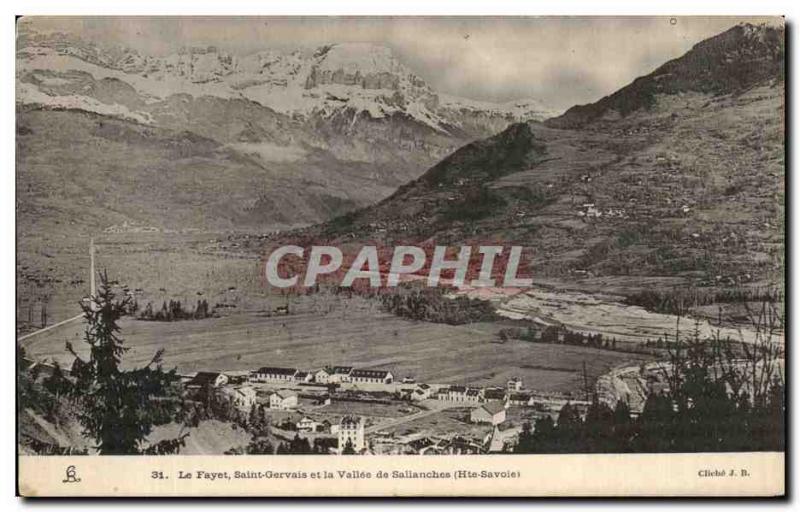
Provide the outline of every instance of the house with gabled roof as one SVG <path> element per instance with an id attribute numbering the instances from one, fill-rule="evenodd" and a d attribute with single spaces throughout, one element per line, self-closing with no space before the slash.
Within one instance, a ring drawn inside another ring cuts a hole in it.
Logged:
<path id="1" fill-rule="evenodd" d="M 332 373 L 329 379 L 329 382 L 334 383 L 345 383 L 350 382 L 350 374 L 353 370 L 353 366 L 334 366 L 332 369 Z"/>
<path id="2" fill-rule="evenodd" d="M 334 372 L 333 369 L 334 368 L 326 367 L 321 369 L 314 373 L 314 381 L 317 383 L 326 384 L 330 383 L 330 379 Z"/>
<path id="3" fill-rule="evenodd" d="M 250 383 L 280 383 L 293 382 L 298 371 L 296 368 L 270 367 L 262 367 L 257 370 L 252 371 L 249 376 Z"/>
<path id="4" fill-rule="evenodd" d="M 294 377 L 295 382 L 302 383 L 310 383 L 313 379 L 313 374 L 309 372 L 303 371 L 298 371 Z"/>
<path id="5" fill-rule="evenodd" d="M 350 382 L 355 383 L 390 384 L 393 382 L 393 376 L 391 372 L 386 370 L 357 369 L 353 369 L 349 374 Z"/>
<path id="6" fill-rule="evenodd" d="M 511 377 L 507 382 L 507 391 L 512 392 L 521 391 L 523 387 L 523 383 L 521 378 L 517 377 Z"/>
<path id="7" fill-rule="evenodd" d="M 507 403 L 512 406 L 528 406 L 533 396 L 529 393 L 519 392 L 513 392 L 509 393 Z"/>
<path id="8" fill-rule="evenodd" d="M 217 372 L 203 372 L 199 372 L 186 383 L 186 387 L 190 389 L 199 389 L 218 388 L 228 383 L 228 377 L 224 374 Z"/>
<path id="9" fill-rule="evenodd" d="M 351 447 L 354 453 L 358 454 L 366 448 L 364 437 L 364 423 L 363 418 L 352 416 L 344 416 L 341 420 L 337 431 L 338 443 L 338 451 L 341 455 L 347 446 Z"/>
<path id="10" fill-rule="evenodd" d="M 257 402 L 257 395 L 254 387 L 246 386 L 238 386 L 234 387 L 230 386 L 225 386 L 220 389 L 220 395 L 234 407 L 239 410 L 248 413 Z"/>
<path id="11" fill-rule="evenodd" d="M 319 424 L 308 416 L 305 416 L 296 423 L 296 427 L 298 431 L 308 433 L 315 432 Z"/>
<path id="12" fill-rule="evenodd" d="M 506 398 L 506 390 L 502 388 L 486 388 L 483 393 L 483 397 L 484 401 L 489 402 L 497 401 L 498 402 L 504 402 Z"/>
<path id="13" fill-rule="evenodd" d="M 498 425 L 504 422 L 506 418 L 506 410 L 502 403 L 492 402 L 487 402 L 472 410 L 470 414 L 470 421 L 474 423 L 489 423 L 493 425 Z"/>
<path id="14" fill-rule="evenodd" d="M 270 409 L 287 410 L 295 409 L 298 405 L 298 394 L 289 390 L 279 390 L 270 395 Z"/>

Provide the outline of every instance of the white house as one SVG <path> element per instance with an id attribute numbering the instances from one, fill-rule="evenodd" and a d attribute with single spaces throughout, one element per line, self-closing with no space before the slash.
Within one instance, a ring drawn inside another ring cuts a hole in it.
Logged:
<path id="1" fill-rule="evenodd" d="M 198 372 L 186 385 L 187 388 L 192 389 L 197 389 L 218 388 L 227 384 L 228 382 L 228 377 L 224 374 L 216 372 Z"/>
<path id="2" fill-rule="evenodd" d="M 508 395 L 507 403 L 512 406 L 527 406 L 530 404 L 532 397 L 529 393 L 513 392 Z"/>
<path id="3" fill-rule="evenodd" d="M 364 435 L 364 423 L 361 417 L 346 416 L 340 421 L 337 434 L 338 438 L 338 447 L 340 455 L 349 443 L 355 453 L 359 453 L 365 448 Z"/>
<path id="4" fill-rule="evenodd" d="M 250 382 L 255 383 L 265 383 L 269 382 L 274 383 L 294 382 L 298 370 L 293 368 L 269 367 L 262 367 L 250 373 L 249 378 Z"/>
<path id="5" fill-rule="evenodd" d="M 393 382 L 393 376 L 391 372 L 383 370 L 353 369 L 349 374 L 350 382 L 355 383 L 390 384 Z"/>
<path id="6" fill-rule="evenodd" d="M 474 388 L 468 388 L 464 395 L 464 401 L 468 403 L 479 403 L 481 400 L 481 390 Z"/>
<path id="7" fill-rule="evenodd" d="M 489 402 L 505 402 L 506 398 L 506 390 L 502 388 L 489 388 L 484 390 L 483 397 L 484 401 Z"/>
<path id="8" fill-rule="evenodd" d="M 308 416 L 304 417 L 296 423 L 296 427 L 298 431 L 307 433 L 311 432 L 315 432 L 319 424 Z"/>
<path id="9" fill-rule="evenodd" d="M 307 383 L 311 382 L 313 378 L 313 374 L 309 372 L 302 371 L 298 371 L 295 375 L 294 378 L 295 382 L 302 383 Z"/>
<path id="10" fill-rule="evenodd" d="M 454 402 L 477 403 L 481 400 L 481 390 L 474 388 L 469 388 L 465 386 L 457 385 L 452 385 L 447 388 L 440 389 L 437 396 L 439 400 Z"/>
<path id="11" fill-rule="evenodd" d="M 270 409 L 288 410 L 295 409 L 298 405 L 298 395 L 292 391 L 284 390 L 280 390 L 270 395 Z"/>
<path id="12" fill-rule="evenodd" d="M 249 412 L 257 401 L 257 395 L 255 389 L 249 386 L 239 386 L 235 387 L 225 387 L 220 390 L 225 398 L 231 404 L 238 409 L 242 411 Z"/>
<path id="13" fill-rule="evenodd" d="M 493 425 L 498 425 L 504 422 L 506 418 L 506 410 L 502 403 L 490 402 L 489 403 L 485 403 L 471 411 L 470 416 L 470 421 L 474 423 L 489 423 Z"/>
<path id="14" fill-rule="evenodd" d="M 523 387 L 523 383 L 521 378 L 517 377 L 513 377 L 507 381 L 507 390 L 510 392 L 520 391 Z"/>
<path id="15" fill-rule="evenodd" d="M 314 381 L 323 384 L 327 384 L 331 382 L 330 380 L 333 373 L 333 369 L 327 367 L 319 370 L 314 374 Z"/>
<path id="16" fill-rule="evenodd" d="M 439 400 L 455 402 L 461 402 L 465 401 L 466 394 L 467 388 L 464 386 L 456 385 L 452 385 L 447 388 L 443 388 L 439 390 L 437 397 Z"/>
<path id="17" fill-rule="evenodd" d="M 430 398 L 432 391 L 431 387 L 427 384 L 422 383 L 416 386 L 416 387 L 410 395 L 412 400 L 425 400 Z"/>
<path id="18" fill-rule="evenodd" d="M 350 374 L 353 370 L 353 366 L 334 366 L 332 369 L 332 373 L 329 379 L 329 382 L 334 383 L 346 383 L 350 382 Z"/>

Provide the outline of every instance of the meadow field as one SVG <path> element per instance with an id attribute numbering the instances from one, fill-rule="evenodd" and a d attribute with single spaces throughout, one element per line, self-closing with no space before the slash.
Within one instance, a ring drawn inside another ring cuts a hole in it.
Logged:
<path id="1" fill-rule="evenodd" d="M 269 316 L 269 310 L 233 311 L 217 318 L 171 322 L 151 322 L 125 317 L 121 323 L 121 334 L 130 350 L 123 356 L 126 367 L 145 364 L 158 349 L 164 348 L 165 367 L 176 367 L 179 372 L 248 370 L 264 366 L 287 366 L 310 370 L 334 364 L 391 370 L 398 379 L 410 374 L 420 382 L 440 384 L 503 385 L 510 376 L 522 377 L 527 388 L 548 392 L 573 392 L 583 388 L 583 364 L 591 381 L 617 365 L 645 360 L 647 356 L 584 347 L 540 344 L 517 341 L 498 342 L 498 325 L 488 323 L 454 326 L 406 320 L 379 311 L 376 303 L 357 298 L 347 299 L 337 297 L 322 303 L 320 297 L 304 297 L 289 316 Z M 26 352 L 38 359 L 56 360 L 63 364 L 71 364 L 71 356 L 65 350 L 65 342 L 70 341 L 80 353 L 86 353 L 88 346 L 82 342 L 83 326 L 80 320 L 24 340 Z"/>

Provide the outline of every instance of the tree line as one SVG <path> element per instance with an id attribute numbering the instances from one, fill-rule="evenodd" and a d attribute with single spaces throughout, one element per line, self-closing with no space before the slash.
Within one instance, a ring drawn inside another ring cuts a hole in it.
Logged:
<path id="1" fill-rule="evenodd" d="M 401 317 L 416 320 L 453 325 L 461 325 L 469 323 L 496 320 L 497 316 L 491 304 L 487 301 L 461 296 L 453 298 L 445 297 L 443 290 L 426 288 L 419 290 L 410 290 L 406 291 L 398 289 L 395 293 L 387 293 L 380 296 L 382 308 L 386 311 Z"/>
<path id="2" fill-rule="evenodd" d="M 208 318 L 214 316 L 214 310 L 209 308 L 208 302 L 204 299 L 198 300 L 194 309 L 187 309 L 178 299 L 177 301 L 170 299 L 168 302 L 164 301 L 160 310 L 154 311 L 153 305 L 149 302 L 141 313 L 138 318 L 142 320 L 153 321 L 164 321 L 169 322 L 174 321 L 200 319 Z"/>
<path id="3" fill-rule="evenodd" d="M 778 359 L 782 353 L 780 348 L 774 345 L 772 337 L 766 335 L 754 344 L 736 348 L 736 342 L 715 336 L 701 340 L 697 330 L 689 339 L 681 339 L 676 332 L 676 340 L 670 343 L 669 358 L 659 369 L 667 386 L 665 392 L 648 394 L 642 413 L 636 418 L 632 418 L 628 406 L 620 399 L 613 410 L 595 397 L 584 418 L 569 402 L 561 409 L 556 422 L 549 416 L 524 425 L 514 453 L 543 453 L 642 452 L 646 453 L 685 452 L 779 451 L 785 450 L 785 383 Z"/>

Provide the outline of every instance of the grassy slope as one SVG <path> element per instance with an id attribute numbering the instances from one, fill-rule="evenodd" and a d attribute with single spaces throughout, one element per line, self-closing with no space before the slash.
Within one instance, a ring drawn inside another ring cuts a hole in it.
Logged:
<path id="1" fill-rule="evenodd" d="M 509 341 L 504 344 L 496 343 L 498 326 L 493 324 L 475 324 L 467 326 L 453 326 L 405 320 L 378 311 L 375 304 L 356 298 L 348 300 L 338 297 L 308 296 L 294 301 L 292 316 L 266 317 L 263 310 L 237 311 L 223 318 L 167 323 L 123 319 L 121 334 L 130 350 L 124 356 L 125 366 L 145 364 L 159 348 L 165 348 L 164 361 L 166 367 L 176 366 L 181 374 L 199 371 L 246 370 L 261 366 L 290 366 L 305 369 L 317 369 L 326 365 L 345 364 L 366 368 L 375 367 L 391 370 L 398 378 L 413 374 L 420 382 L 484 385 L 503 385 L 512 376 L 521 376 L 528 387 L 543 391 L 571 392 L 582 386 L 582 364 L 586 362 L 588 375 L 592 379 L 619 364 L 644 360 L 647 356 L 588 348 Z M 37 359 L 54 359 L 68 365 L 72 359 L 64 349 L 64 340 L 70 340 L 79 352 L 87 348 L 81 341 L 83 325 L 76 323 L 25 341 L 26 351 Z"/>
<path id="2" fill-rule="evenodd" d="M 313 237 L 341 239 L 432 240 L 438 243 L 482 242 L 500 240 L 533 248 L 535 271 L 540 278 L 571 276 L 574 270 L 587 270 L 596 276 L 667 276 L 701 284 L 738 285 L 781 281 L 784 230 L 783 81 L 754 88 L 742 94 L 718 96 L 696 93 L 656 97 L 654 105 L 620 120 L 599 122 L 580 130 L 562 130 L 531 124 L 530 136 L 499 136 L 485 141 L 492 149 L 467 146 L 383 202 L 308 233 Z M 495 154 L 507 150 L 509 161 L 496 176 L 485 171 L 501 159 Z M 518 157 L 520 144 L 527 144 L 528 154 Z M 462 202 L 461 218 L 451 213 Z M 602 214 L 594 217 L 588 203 Z M 490 202 L 485 208 L 475 198 Z"/>
<path id="3" fill-rule="evenodd" d="M 163 228 L 240 229 L 266 229 L 272 226 L 303 223 L 322 218 L 384 190 L 353 173 L 336 186 L 325 180 L 321 161 L 266 164 L 210 139 L 192 133 L 149 127 L 79 111 L 30 110 L 18 112 L 17 165 L 17 183 L 19 230 L 25 235 L 50 229 L 99 230 L 126 220 Z"/>

